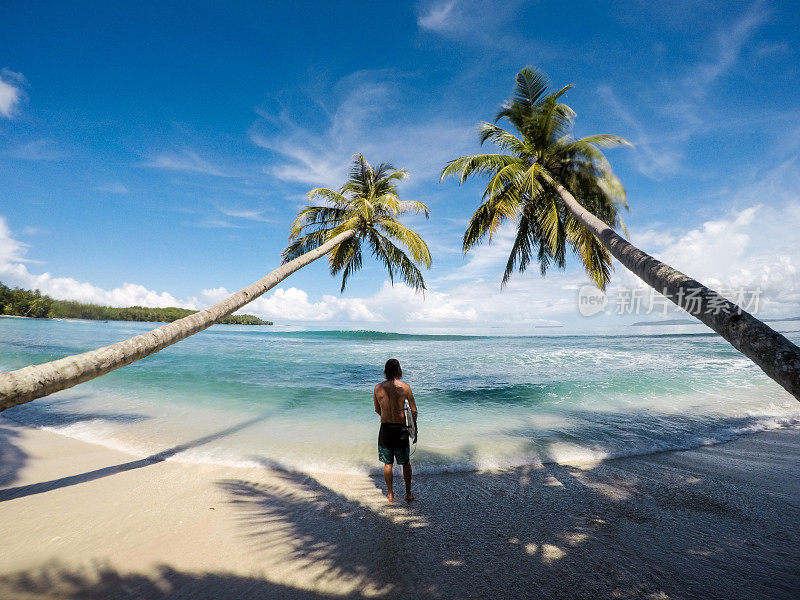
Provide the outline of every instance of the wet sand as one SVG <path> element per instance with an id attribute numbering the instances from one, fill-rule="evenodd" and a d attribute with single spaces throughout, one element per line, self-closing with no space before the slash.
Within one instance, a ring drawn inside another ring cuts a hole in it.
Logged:
<path id="1" fill-rule="evenodd" d="M 255 470 L 181 463 L 180 456 L 142 458 L 19 425 L 0 416 L 0 598 L 139 598 L 398 598 L 636 598 L 659 599 L 708 598 L 796 598 L 800 585 L 800 429 L 784 429 L 750 435 L 725 444 L 576 466 L 549 464 L 500 471 L 425 475 L 415 478 L 417 502 L 386 504 L 381 476 L 304 475 L 284 472 L 267 463 Z M 396 470 L 395 491 L 400 493 L 401 477 Z"/>

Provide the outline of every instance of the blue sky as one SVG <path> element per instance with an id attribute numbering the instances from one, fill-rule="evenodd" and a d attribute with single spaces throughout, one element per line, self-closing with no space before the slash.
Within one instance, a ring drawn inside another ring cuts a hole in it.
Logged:
<path id="1" fill-rule="evenodd" d="M 491 119 L 512 88 L 514 73 L 529 63 L 545 70 L 556 86 L 575 83 L 565 100 L 577 111 L 576 134 L 619 133 L 636 146 L 607 153 L 627 189 L 631 212 L 625 217 L 634 243 L 705 282 L 721 288 L 761 290 L 759 312 L 770 317 L 800 314 L 797 233 L 800 222 L 800 46 L 800 4 L 771 2 L 498 2 L 443 1 L 415 3 L 260 3 L 163 2 L 143 9 L 139 3 L 68 3 L 4 2 L 0 13 L 0 279 L 8 284 L 39 288 L 54 296 L 113 304 L 180 305 L 199 308 L 255 280 L 278 264 L 290 223 L 311 186 L 340 187 L 352 155 L 360 151 L 372 162 L 387 161 L 412 173 L 400 195 L 429 203 L 432 218 L 409 220 L 428 240 L 434 259 L 424 300 L 400 284 L 391 288 L 378 264 L 368 262 L 343 295 L 321 261 L 299 272 L 247 310 L 278 321 L 387 329 L 490 327 L 521 329 L 560 323 L 574 328 L 613 327 L 631 321 L 610 312 L 588 320 L 576 313 L 576 291 L 587 279 L 573 260 L 566 272 L 540 277 L 536 269 L 515 278 L 501 294 L 499 286 L 511 229 L 464 259 L 459 248 L 464 225 L 480 200 L 480 182 L 459 187 L 455 181 L 437 181 L 446 160 L 478 151 L 476 123 Z M 618 266 L 614 286 L 635 286 L 637 281 Z"/>

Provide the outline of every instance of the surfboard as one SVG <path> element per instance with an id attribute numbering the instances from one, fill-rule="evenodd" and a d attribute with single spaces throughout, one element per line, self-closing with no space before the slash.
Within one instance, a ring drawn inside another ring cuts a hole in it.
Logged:
<path id="1" fill-rule="evenodd" d="M 405 399 L 403 411 L 405 412 L 405 424 L 408 429 L 409 433 L 410 442 L 416 443 L 417 439 L 417 431 L 416 424 L 414 420 L 408 400 L 409 399 Z"/>

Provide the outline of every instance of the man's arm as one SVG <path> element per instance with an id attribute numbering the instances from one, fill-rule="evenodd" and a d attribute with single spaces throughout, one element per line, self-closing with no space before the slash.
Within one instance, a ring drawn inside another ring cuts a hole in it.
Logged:
<path id="1" fill-rule="evenodd" d="M 408 399 L 412 414 L 415 422 L 417 418 L 417 409 L 414 397 L 409 385 L 408 392 Z"/>
<path id="2" fill-rule="evenodd" d="M 376 392 L 374 389 L 373 393 L 374 409 L 376 413 L 380 416 L 381 414 L 381 410 L 380 405 L 378 401 Z"/>

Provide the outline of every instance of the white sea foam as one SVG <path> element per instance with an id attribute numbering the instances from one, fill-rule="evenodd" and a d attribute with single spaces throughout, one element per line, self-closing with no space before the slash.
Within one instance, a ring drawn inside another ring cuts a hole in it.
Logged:
<path id="1" fill-rule="evenodd" d="M 418 473 L 497 469 L 547 462 L 577 464 L 719 443 L 756 431 L 800 425 L 800 404 L 720 339 L 704 336 L 617 338 L 580 337 L 440 339 L 428 336 L 277 332 L 260 330 L 256 336 L 242 328 L 216 330 L 190 339 L 155 356 L 90 383 L 2 413 L 7 418 L 129 453 L 136 457 L 252 468 L 266 466 L 309 472 L 367 473 L 375 471 L 377 422 L 372 410 L 371 391 L 387 355 L 399 356 L 420 405 L 420 442 L 412 459 Z M 42 356 L 74 351 L 127 335 L 139 325 L 82 323 L 38 325 L 35 341 L 15 319 L 15 335 L 0 340 L 3 362 L 11 368 L 42 361 Z"/>
<path id="2" fill-rule="evenodd" d="M 498 435 L 477 430 L 469 431 L 470 441 L 465 442 L 446 433 L 432 431 L 418 444 L 412 457 L 417 473 L 432 473 L 493 470 L 550 462 L 573 465 L 590 464 L 603 460 L 693 448 L 730 441 L 738 436 L 782 427 L 800 427 L 800 414 L 785 416 L 761 416 L 740 420 L 726 420 L 697 429 L 674 430 L 668 437 L 654 439 L 645 431 L 630 430 L 618 437 L 597 426 L 598 436 L 577 441 L 564 441 L 559 431 L 541 429 L 541 439 L 521 438 L 518 434 Z M 193 440 L 213 436 L 214 432 L 197 432 L 191 440 L 186 426 L 178 427 L 169 419 L 158 424 L 155 431 L 126 432 L 123 426 L 98 419 L 64 425 L 44 425 L 40 428 L 76 439 L 105 446 L 141 458 L 148 457 L 180 462 L 223 465 L 243 468 L 274 467 L 295 471 L 363 474 L 375 471 L 376 460 L 374 445 L 368 442 L 353 444 L 291 442 L 291 434 L 280 440 L 271 439 L 268 428 L 257 436 L 234 440 L 224 438 L 194 447 Z M 374 437 L 375 427 L 364 427 L 361 439 Z M 19 421 L 36 426 L 23 417 Z M 263 444 L 253 438 L 263 438 Z"/>

